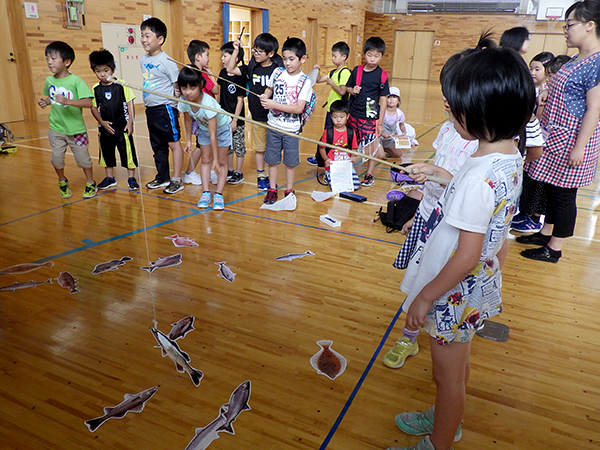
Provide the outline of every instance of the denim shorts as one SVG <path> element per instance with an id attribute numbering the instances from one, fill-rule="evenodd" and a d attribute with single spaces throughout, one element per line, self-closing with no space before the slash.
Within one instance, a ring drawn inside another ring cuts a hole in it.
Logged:
<path id="1" fill-rule="evenodd" d="M 232 143 L 232 135 L 230 123 L 217 129 L 217 147 L 225 147 L 229 148 Z M 211 145 L 209 131 L 202 127 L 198 127 L 197 136 L 197 141 L 199 145 Z"/>

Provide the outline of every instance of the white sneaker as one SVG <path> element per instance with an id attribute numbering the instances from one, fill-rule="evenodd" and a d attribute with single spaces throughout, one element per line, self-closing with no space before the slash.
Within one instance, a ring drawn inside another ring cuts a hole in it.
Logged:
<path id="1" fill-rule="evenodd" d="M 210 182 L 211 184 L 216 185 L 218 181 L 218 177 L 216 172 L 213 170 L 211 170 L 210 178 Z"/>
<path id="2" fill-rule="evenodd" d="M 183 183 L 195 185 L 201 185 L 202 183 L 201 177 L 196 171 L 192 171 L 192 172 L 188 174 L 188 173 L 184 172 L 182 178 Z"/>

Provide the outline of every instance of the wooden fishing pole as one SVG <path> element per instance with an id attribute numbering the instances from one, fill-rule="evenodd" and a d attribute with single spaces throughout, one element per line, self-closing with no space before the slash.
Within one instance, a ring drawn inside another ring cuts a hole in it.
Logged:
<path id="1" fill-rule="evenodd" d="M 359 157 L 369 159 L 381 164 L 395 168 L 407 174 L 417 174 L 420 172 L 413 172 L 405 167 L 401 166 L 394 162 L 391 162 L 349 149 L 319 141 L 297 134 L 285 131 L 262 122 L 255 121 L 249 118 L 239 116 L 221 109 L 214 108 L 184 99 L 157 92 L 152 90 L 130 84 L 114 77 L 108 79 L 117 84 L 128 87 L 132 89 L 162 97 L 177 102 L 187 104 L 194 107 L 203 109 L 235 118 L 242 121 L 254 124 L 291 137 L 300 139 L 319 146 L 345 152 Z M 428 180 L 443 185 L 447 185 L 450 180 L 432 175 L 426 175 Z"/>

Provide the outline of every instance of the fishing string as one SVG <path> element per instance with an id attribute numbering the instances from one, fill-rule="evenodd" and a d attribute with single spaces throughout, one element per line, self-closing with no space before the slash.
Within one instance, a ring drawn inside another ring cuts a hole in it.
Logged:
<path id="1" fill-rule="evenodd" d="M 211 107 L 151 90 L 146 88 L 133 85 L 119 79 L 112 77 L 111 79 L 114 83 L 129 87 L 132 89 L 156 95 L 179 103 L 183 103 L 198 108 L 229 116 L 279 133 L 284 135 L 303 140 L 307 142 L 315 144 L 319 146 L 345 152 L 363 158 L 373 160 L 378 163 L 395 168 L 408 174 L 417 174 L 418 172 L 399 165 L 399 164 L 378 158 L 365 153 L 361 153 L 350 149 L 344 148 L 313 139 L 294 133 L 289 132 L 249 118 L 239 116 L 221 109 Z M 436 176 L 430 175 L 426 175 L 428 181 L 436 182 L 442 185 L 447 185 L 449 180 Z M 366 145 L 374 144 L 373 140 Z"/>

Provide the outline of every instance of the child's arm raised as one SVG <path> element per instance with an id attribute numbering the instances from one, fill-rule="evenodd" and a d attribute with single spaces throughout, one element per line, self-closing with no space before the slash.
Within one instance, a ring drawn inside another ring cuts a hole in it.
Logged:
<path id="1" fill-rule="evenodd" d="M 228 62 L 227 66 L 225 68 L 228 73 L 238 76 L 242 75 L 240 68 L 237 66 L 237 62 L 239 53 L 239 49 L 242 43 L 239 38 L 232 42 L 234 47 L 232 55 Z"/>
<path id="2" fill-rule="evenodd" d="M 434 279 L 426 285 L 423 288 L 415 298 L 408 311 L 406 321 L 407 329 L 418 329 L 424 324 L 426 315 L 430 311 L 434 301 L 449 290 L 457 285 L 478 265 L 481 255 L 485 234 L 460 230 L 458 242 L 458 246 L 454 254 Z"/>

